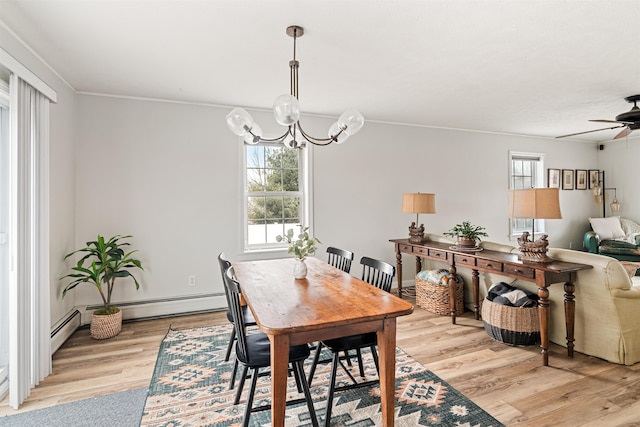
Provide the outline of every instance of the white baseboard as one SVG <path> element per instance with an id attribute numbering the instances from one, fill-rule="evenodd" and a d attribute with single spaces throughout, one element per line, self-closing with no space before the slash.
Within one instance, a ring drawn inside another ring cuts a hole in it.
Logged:
<path id="1" fill-rule="evenodd" d="M 123 320 L 138 319 L 153 317 L 170 316 L 189 313 L 225 309 L 226 311 L 227 303 L 224 294 L 208 294 L 180 297 L 174 297 L 159 299 L 112 304 L 121 309 L 123 314 Z M 100 305 L 85 306 L 82 311 L 82 325 L 90 324 L 92 312 L 102 307 Z"/>
<path id="2" fill-rule="evenodd" d="M 191 313 L 227 309 L 225 294 L 207 294 L 201 295 L 169 298 L 113 304 L 123 311 L 123 320 L 127 320 L 180 315 Z M 90 324 L 93 311 L 100 308 L 100 304 L 91 306 L 77 306 L 53 326 L 51 330 L 51 350 L 52 354 L 81 326 Z"/>

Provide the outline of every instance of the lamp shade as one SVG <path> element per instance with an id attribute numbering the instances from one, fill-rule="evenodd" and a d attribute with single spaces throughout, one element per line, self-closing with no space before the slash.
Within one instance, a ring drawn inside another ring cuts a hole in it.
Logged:
<path id="1" fill-rule="evenodd" d="M 414 214 L 426 213 L 431 214 L 436 213 L 435 204 L 435 194 L 429 193 L 403 193 L 402 213 L 416 213 Z"/>
<path id="2" fill-rule="evenodd" d="M 509 190 L 509 195 L 508 218 L 553 219 L 562 219 L 559 201 L 559 188 L 532 188 L 530 189 Z"/>

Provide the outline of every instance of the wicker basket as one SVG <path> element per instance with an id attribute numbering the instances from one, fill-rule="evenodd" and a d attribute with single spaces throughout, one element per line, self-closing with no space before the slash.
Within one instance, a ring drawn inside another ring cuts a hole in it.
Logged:
<path id="1" fill-rule="evenodd" d="M 440 315 L 447 316 L 451 315 L 449 291 L 449 286 L 445 284 L 436 284 L 426 280 L 416 277 L 416 304 L 430 312 Z M 456 315 L 462 315 L 464 311 L 464 283 L 460 281 L 456 286 Z"/>
<path id="2" fill-rule="evenodd" d="M 537 344 L 540 340 L 540 333 L 538 311 L 538 307 L 516 307 L 499 304 L 485 298 L 483 302 L 481 312 L 485 330 L 491 338 L 503 343 L 516 346 L 527 346 Z"/>
<path id="3" fill-rule="evenodd" d="M 122 327 L 122 312 L 120 309 L 117 313 L 106 315 L 98 315 L 92 314 L 92 318 L 90 328 L 90 334 L 93 339 L 105 339 L 110 338 L 119 334 Z"/>

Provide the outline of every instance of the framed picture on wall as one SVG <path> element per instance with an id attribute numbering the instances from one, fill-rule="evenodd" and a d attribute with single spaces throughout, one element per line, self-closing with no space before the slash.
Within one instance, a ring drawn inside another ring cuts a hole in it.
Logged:
<path id="1" fill-rule="evenodd" d="M 550 188 L 560 188 L 560 169 L 550 169 L 549 167 L 547 177 L 547 186 Z"/>
<path id="2" fill-rule="evenodd" d="M 565 190 L 573 190 L 574 188 L 574 170 L 572 169 L 562 169 L 562 189 Z"/>
<path id="3" fill-rule="evenodd" d="M 588 186 L 587 178 L 588 178 L 587 170 L 576 170 L 575 183 L 575 188 L 578 190 L 586 190 Z"/>
<path id="4" fill-rule="evenodd" d="M 599 179 L 600 175 L 599 174 L 600 170 L 590 170 L 588 171 L 589 177 L 589 189 L 592 189 L 598 186 L 599 186 Z"/>

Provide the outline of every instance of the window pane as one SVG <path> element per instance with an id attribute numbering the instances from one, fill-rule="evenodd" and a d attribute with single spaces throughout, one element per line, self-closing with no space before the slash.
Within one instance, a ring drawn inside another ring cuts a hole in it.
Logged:
<path id="1" fill-rule="evenodd" d="M 264 244 L 267 242 L 266 237 L 266 229 L 264 220 L 249 222 L 247 229 L 248 234 L 247 239 L 249 245 L 255 245 Z"/>
<path id="2" fill-rule="evenodd" d="M 258 221 L 262 221 L 266 218 L 265 201 L 265 197 L 249 197 L 247 207 L 248 223 L 257 223 Z"/>
<path id="3" fill-rule="evenodd" d="M 265 191 L 265 180 L 263 175 L 264 169 L 257 169 L 253 168 L 251 169 L 247 169 L 247 191 L 252 192 L 261 192 Z"/>
<path id="4" fill-rule="evenodd" d="M 283 217 L 285 222 L 290 223 L 300 223 L 300 197 L 285 197 L 283 201 L 284 211 Z"/>
<path id="5" fill-rule="evenodd" d="M 260 146 L 247 146 L 247 168 L 257 168 L 264 167 L 264 147 Z"/>
<path id="6" fill-rule="evenodd" d="M 269 223 L 281 222 L 283 218 L 283 210 L 284 212 L 283 203 L 283 197 L 265 197 L 266 203 L 266 215 L 265 217 Z"/>

